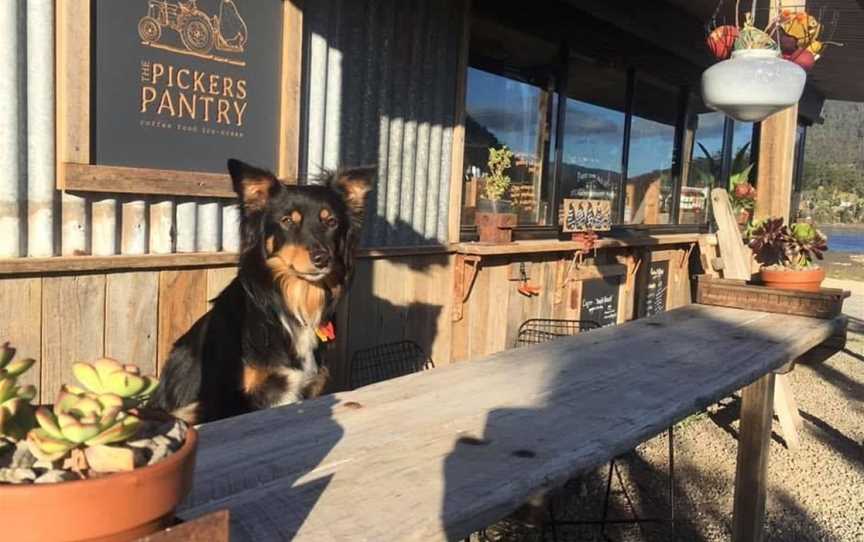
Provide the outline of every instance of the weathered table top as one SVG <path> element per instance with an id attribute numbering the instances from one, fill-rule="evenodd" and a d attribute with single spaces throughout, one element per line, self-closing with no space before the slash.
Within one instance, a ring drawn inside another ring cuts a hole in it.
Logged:
<path id="1" fill-rule="evenodd" d="M 823 320 L 692 304 L 657 316 L 540 345 L 507 351 L 479 360 L 442 368 L 303 403 L 203 425 L 194 488 L 180 515 L 186 519 L 226 507 L 231 510 L 232 541 L 303 540 L 456 540 L 510 513 L 540 488 L 559 485 L 578 472 L 601 465 L 694 412 L 739 389 L 824 341 L 842 326 L 842 319 Z"/>

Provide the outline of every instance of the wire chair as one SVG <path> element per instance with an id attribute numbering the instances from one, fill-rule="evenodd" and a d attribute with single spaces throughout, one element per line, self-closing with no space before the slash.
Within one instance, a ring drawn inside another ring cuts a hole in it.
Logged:
<path id="1" fill-rule="evenodd" d="M 353 389 L 386 380 L 434 368 L 434 363 L 418 344 L 409 340 L 378 345 L 365 349 L 356 351 L 352 356 L 349 377 L 349 386 Z"/>
<path id="2" fill-rule="evenodd" d="M 607 476 L 602 518 L 598 520 L 582 520 L 574 521 L 556 520 L 550 503 L 549 509 L 550 519 L 549 523 L 553 531 L 553 538 L 557 540 L 556 525 L 576 525 L 597 524 L 601 526 L 601 532 L 605 535 L 604 531 L 607 524 L 653 523 L 670 522 L 674 533 L 675 526 L 674 505 L 675 501 L 674 486 L 674 464 L 673 427 L 668 427 L 669 476 L 668 485 L 669 501 L 669 518 L 640 518 L 634 514 L 634 519 L 608 519 L 613 472 L 617 477 L 622 488 L 624 487 L 620 472 L 616 464 L 617 457 L 610 461 Z M 542 343 L 588 331 L 602 327 L 597 322 L 584 320 L 542 319 L 529 319 L 520 325 L 514 345 L 516 347 Z M 541 539 L 545 539 L 545 526 Z"/>
<path id="3" fill-rule="evenodd" d="M 518 347 L 533 344 L 537 344 L 563 337 L 575 335 L 581 332 L 599 328 L 600 326 L 596 321 L 585 320 L 546 319 L 529 319 L 521 324 L 518 331 L 514 346 Z"/>

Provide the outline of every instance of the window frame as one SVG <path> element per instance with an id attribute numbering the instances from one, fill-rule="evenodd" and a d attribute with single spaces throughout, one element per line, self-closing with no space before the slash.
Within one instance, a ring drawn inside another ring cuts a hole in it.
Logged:
<path id="1" fill-rule="evenodd" d="M 681 224 L 679 215 L 684 161 L 690 160 L 692 156 L 684 156 L 684 142 L 687 132 L 687 119 L 691 112 L 689 100 L 692 91 L 689 86 L 677 85 L 678 91 L 672 166 L 673 199 L 670 211 L 670 222 L 666 224 L 624 224 L 624 215 L 633 115 L 633 107 L 637 90 L 638 71 L 632 66 L 626 69 L 625 110 L 621 163 L 621 178 L 616 189 L 615 220 L 609 236 L 656 235 L 667 233 L 705 233 L 709 231 L 709 224 Z M 555 219 L 556 210 L 561 203 L 560 187 L 567 100 L 566 89 L 569 73 L 569 56 L 573 51 L 565 41 L 561 46 L 555 69 L 542 68 L 531 73 L 518 71 L 501 65 L 477 55 L 469 55 L 469 67 L 539 86 L 537 74 L 543 72 L 554 78 L 553 91 L 557 99 L 555 135 L 555 146 L 544 153 L 543 182 L 550 183 L 551 203 L 550 207 L 551 219 Z M 569 239 L 571 235 L 562 233 L 560 225 L 518 225 L 513 231 L 513 240 L 546 239 Z M 724 127 L 723 162 L 727 164 L 726 179 L 731 165 L 731 150 L 732 120 L 727 118 Z M 476 226 L 469 224 L 460 224 L 460 242 L 477 240 Z M 550 167 L 554 167 L 552 179 L 548 178 Z M 758 131 L 754 126 L 754 146 Z M 651 74 L 644 72 L 643 76 L 651 78 Z M 725 141 L 728 128 L 729 144 Z"/>

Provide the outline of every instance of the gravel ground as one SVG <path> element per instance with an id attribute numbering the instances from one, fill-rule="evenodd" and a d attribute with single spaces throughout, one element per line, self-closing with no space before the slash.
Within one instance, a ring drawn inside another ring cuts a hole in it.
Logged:
<path id="1" fill-rule="evenodd" d="M 775 420 L 770 453 L 766 524 L 766 541 L 864 541 L 864 282 L 828 280 L 824 286 L 841 287 L 854 291 L 843 308 L 850 317 L 850 332 L 846 349 L 825 362 L 814 366 L 798 365 L 791 375 L 791 384 L 804 421 L 801 447 L 795 454 L 785 448 L 779 427 Z M 604 537 L 616 541 L 724 541 L 730 539 L 739 407 L 739 398 L 729 398 L 705 412 L 682 421 L 675 429 L 676 532 L 665 524 L 607 526 Z M 665 433 L 641 445 L 620 462 L 620 481 L 613 481 L 610 517 L 668 517 L 668 441 Z M 563 493 L 551 501 L 557 519 L 597 519 L 601 516 L 607 468 L 603 467 L 570 483 Z M 515 520 L 505 520 L 487 529 L 486 540 L 517 541 L 538 541 L 544 539 L 541 529 Z M 603 540 L 597 526 L 558 526 L 555 538 L 547 528 L 545 539 L 562 541 Z"/>

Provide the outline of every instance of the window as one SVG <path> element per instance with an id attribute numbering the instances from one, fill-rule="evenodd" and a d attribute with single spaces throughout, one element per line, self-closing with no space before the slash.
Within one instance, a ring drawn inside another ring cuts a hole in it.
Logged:
<path id="1" fill-rule="evenodd" d="M 734 121 L 733 128 L 731 158 L 730 177 L 743 174 L 753 162 L 754 153 L 753 144 L 754 123 L 740 122 Z M 749 180 L 755 181 L 755 172 L 750 168 L 748 176 Z"/>
<path id="2" fill-rule="evenodd" d="M 684 180 L 681 192 L 679 224 L 701 224 L 707 221 L 707 204 L 711 189 L 717 185 L 720 178 L 723 156 L 724 126 L 727 118 L 720 112 L 704 112 L 691 115 L 689 120 L 688 134 L 692 134 L 685 142 L 685 154 L 689 152 L 682 175 Z"/>
<path id="3" fill-rule="evenodd" d="M 616 203 L 623 170 L 623 156 L 626 101 L 626 73 L 602 67 L 583 60 L 571 60 L 568 70 L 568 83 L 564 127 L 562 131 L 560 173 L 557 177 L 559 184 L 560 198 L 605 199 Z M 563 212 L 559 201 L 558 220 L 559 226 Z"/>
<path id="4" fill-rule="evenodd" d="M 625 191 L 624 222 L 628 224 L 671 224 L 670 215 L 674 197 L 673 190 L 673 162 L 677 116 L 678 88 L 664 86 L 639 77 L 635 85 Z"/>
<path id="5" fill-rule="evenodd" d="M 487 170 L 489 148 L 500 148 L 506 145 L 514 154 L 511 167 L 508 171 L 511 181 L 509 198 L 520 225 L 533 224 L 546 224 L 549 213 L 547 191 L 543 181 L 551 113 L 549 92 L 537 86 L 470 67 L 467 76 L 463 202 L 462 224 L 474 224 L 474 214 L 479 206 L 484 205 L 484 176 Z"/>

